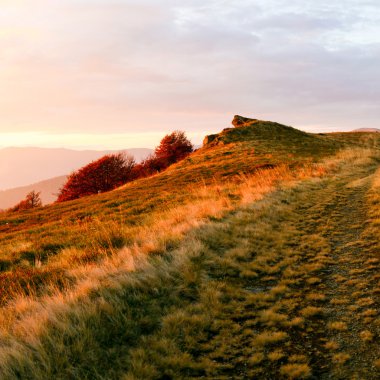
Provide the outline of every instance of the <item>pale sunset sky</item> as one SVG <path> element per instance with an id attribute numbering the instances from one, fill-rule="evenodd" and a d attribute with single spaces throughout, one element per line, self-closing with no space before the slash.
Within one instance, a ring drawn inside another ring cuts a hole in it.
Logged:
<path id="1" fill-rule="evenodd" d="M 238 0 L 181 0 L 0 0 L 0 146 L 28 146 L 109 149 L 156 146 L 163 135 L 176 129 L 184 130 L 194 143 L 199 144 L 204 135 L 217 132 L 228 126 L 234 114 L 281 122 L 308 131 L 349 130 L 362 127 L 380 127 L 380 5 L 378 1 L 328 0 Z"/>

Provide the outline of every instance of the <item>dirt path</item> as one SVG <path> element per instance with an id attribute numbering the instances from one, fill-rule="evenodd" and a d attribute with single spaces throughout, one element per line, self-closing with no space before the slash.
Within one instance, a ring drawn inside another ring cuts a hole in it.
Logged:
<path id="1" fill-rule="evenodd" d="M 24 353 L 31 357 L 28 366 L 21 367 L 18 354 L 8 360 L 2 379 L 26 378 L 35 379 L 50 379 L 60 374 L 60 379 L 107 379 L 142 380 L 213 379 L 225 380 L 240 379 L 280 380 L 293 379 L 354 379 L 369 380 L 380 379 L 379 258 L 378 230 L 380 223 L 372 227 L 372 235 L 368 233 L 368 195 L 378 163 L 369 160 L 358 163 L 348 163 L 333 176 L 300 182 L 292 187 L 285 187 L 250 205 L 233 211 L 194 230 L 173 250 L 152 259 L 152 267 L 147 271 L 135 272 L 124 286 L 102 294 L 103 302 L 93 313 L 72 320 L 81 324 L 83 333 L 98 351 L 87 351 L 77 344 L 77 333 L 55 327 L 42 336 L 39 348 L 44 354 L 27 347 Z M 102 329 L 94 329 L 94 316 Z M 380 200 L 378 214 L 380 221 Z"/>
<path id="2" fill-rule="evenodd" d="M 242 378 L 274 379 L 289 378 L 337 379 L 380 379 L 380 373 L 374 362 L 380 358 L 379 331 L 379 292 L 378 283 L 379 263 L 369 241 L 362 238 L 368 217 L 366 199 L 376 165 L 348 168 L 332 178 L 307 184 L 290 191 L 284 191 L 272 199 L 272 204 L 253 205 L 250 213 L 246 210 L 221 222 L 219 229 L 208 232 L 203 242 L 208 246 L 210 259 L 207 263 L 207 272 L 213 287 L 221 289 L 227 299 L 216 317 L 218 321 L 218 332 L 205 343 L 197 342 L 201 348 L 199 358 L 206 354 L 215 366 L 215 372 L 205 377 L 225 379 Z M 229 230 L 228 238 L 224 233 Z"/>
<path id="3" fill-rule="evenodd" d="M 372 244 L 362 238 L 368 217 L 366 198 L 371 182 L 371 168 L 334 180 L 324 191 L 309 192 L 310 200 L 314 199 L 317 203 L 302 214 L 304 218 L 298 227 L 311 235 L 316 233 L 325 239 L 329 247 L 331 259 L 319 273 L 320 280 L 315 289 L 326 297 L 321 303 L 323 304 L 323 315 L 316 325 L 317 332 L 307 337 L 319 351 L 311 361 L 314 366 L 314 374 L 316 378 L 367 379 L 377 379 L 374 363 L 380 356 L 378 316 L 379 307 L 378 286 L 375 275 L 379 268 L 376 253 L 366 248 Z"/>
<path id="4" fill-rule="evenodd" d="M 197 378 L 220 379 L 264 379 L 269 380 L 292 379 L 379 379 L 380 337 L 379 302 L 379 262 L 373 242 L 363 237 L 368 219 L 366 198 L 377 164 L 373 163 L 362 165 L 347 165 L 334 176 L 302 183 L 292 189 L 284 189 L 246 208 L 235 211 L 219 221 L 215 221 L 195 232 L 201 247 L 182 277 L 195 279 L 180 285 L 180 296 L 182 307 L 163 318 L 158 331 L 144 338 L 144 347 L 130 353 L 131 357 L 138 355 L 140 368 L 150 365 L 157 372 L 148 379 L 182 379 Z M 127 378 L 139 379 L 139 371 L 127 371 Z"/>

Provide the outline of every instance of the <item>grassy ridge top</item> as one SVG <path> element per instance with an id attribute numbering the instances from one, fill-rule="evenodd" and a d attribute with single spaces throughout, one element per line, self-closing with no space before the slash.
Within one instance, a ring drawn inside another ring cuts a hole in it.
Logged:
<path id="1" fill-rule="evenodd" d="M 240 173 L 252 173 L 260 167 L 282 163 L 295 163 L 309 159 L 314 160 L 326 155 L 333 153 L 343 145 L 335 139 L 327 139 L 276 123 L 256 120 L 242 127 L 225 130 L 216 136 L 212 144 L 207 144 L 184 160 L 161 173 L 152 177 L 135 181 L 113 192 L 83 198 L 75 201 L 52 205 L 36 210 L 25 211 L 17 214 L 0 214 L 0 237 L 4 237 L 29 228 L 35 225 L 39 226 L 56 221 L 74 221 L 89 216 L 105 216 L 120 214 L 120 205 L 132 210 L 134 215 L 148 212 L 154 208 L 153 204 L 163 202 L 168 192 L 172 193 L 169 198 L 175 202 L 180 194 L 176 194 L 176 190 L 194 186 L 194 183 L 209 183 L 219 179 L 234 176 Z M 137 220 L 128 218 L 128 222 L 133 224 Z M 148 198 L 152 202 L 145 203 Z"/>
<path id="2" fill-rule="evenodd" d="M 313 135 L 275 123 L 253 120 L 235 128 L 223 131 L 186 159 L 155 176 L 136 181 L 112 192 L 1 217 L 0 288 L 0 377 L 6 379 L 20 378 L 105 379 L 212 378 L 304 378 L 331 370 L 319 365 L 330 360 L 329 346 L 338 348 L 336 341 L 326 341 L 326 322 L 319 316 L 327 314 L 330 327 L 347 326 L 347 321 L 337 319 L 344 312 L 339 308 L 321 307 L 319 303 L 326 298 L 333 305 L 340 267 L 331 274 L 327 266 L 337 261 L 334 255 L 337 245 L 347 250 L 347 257 L 357 253 L 356 248 L 345 243 L 357 236 L 357 225 L 340 226 L 344 222 L 362 223 L 366 219 L 364 204 L 372 176 L 378 165 L 378 151 L 360 149 L 344 151 L 330 159 L 323 159 L 342 148 L 368 144 L 368 140 L 335 135 Z M 332 360 L 338 363 L 349 361 L 350 349 L 335 354 Z M 363 293 L 356 292 L 360 305 L 370 305 L 371 300 L 363 299 L 369 287 L 360 283 Z M 354 276 L 363 276 L 361 271 L 347 272 L 347 287 Z M 361 332 L 365 341 L 378 334 L 378 330 Z M 335 230 L 338 226 L 344 239 L 337 244 Z M 366 324 L 374 311 L 366 310 L 362 312 Z M 300 342 L 306 342 L 316 350 L 306 352 Z M 365 361 L 372 366 L 377 358 L 369 354 Z M 359 331 L 363 326 L 357 325 L 346 331 Z"/>
<path id="3" fill-rule="evenodd" d="M 295 153 L 305 155 L 314 155 L 324 153 L 330 150 L 332 151 L 340 145 L 339 141 L 333 139 L 327 140 L 319 135 L 315 134 L 307 133 L 289 126 L 284 125 L 274 122 L 252 119 L 248 119 L 243 125 L 239 125 L 234 128 L 227 128 L 218 134 L 209 136 L 205 139 L 207 147 L 207 140 L 210 140 L 210 145 L 237 143 L 249 143 L 253 145 L 257 148 L 259 153 L 266 154 L 273 152 L 282 152 Z"/>
<path id="4" fill-rule="evenodd" d="M 211 143 L 207 143 L 183 161 L 152 177 L 138 180 L 111 192 L 13 214 L 8 213 L 0 214 L 0 266 L 4 278 L 11 278 L 10 285 L 26 271 L 28 276 L 39 277 L 44 270 L 51 271 L 46 266 L 52 258 L 71 248 L 81 249 L 89 256 L 88 260 L 97 260 L 97 253 L 99 245 L 104 251 L 118 249 L 133 240 L 133 232 L 123 233 L 125 228 L 135 228 L 151 224 L 165 210 L 192 202 L 191 195 L 195 189 L 212 184 L 224 184 L 230 181 L 238 183 L 241 175 L 249 175 L 260 169 L 285 165 L 294 168 L 304 163 L 318 160 L 323 157 L 333 154 L 346 145 L 355 145 L 355 136 L 359 145 L 379 146 L 380 134 L 343 134 L 321 135 L 306 133 L 290 127 L 273 122 L 257 120 L 249 120 L 244 125 L 227 129 L 212 137 Z M 103 239 L 101 230 L 107 225 L 114 226 L 113 236 Z M 19 271 L 15 279 L 14 268 Z M 229 195 L 232 200 L 234 195 Z"/>
<path id="5" fill-rule="evenodd" d="M 373 134 L 337 134 L 322 136 L 303 132 L 291 127 L 268 121 L 254 120 L 240 127 L 227 129 L 217 135 L 213 135 L 213 141 L 195 152 L 186 159 L 155 176 L 138 180 L 112 192 L 83 198 L 75 201 L 52 205 L 36 210 L 30 210 L 15 214 L 0 214 L 0 239 L 9 241 L 25 232 L 30 235 L 37 233 L 43 237 L 43 228 L 48 227 L 50 235 L 68 235 L 61 230 L 62 222 L 66 228 L 68 224 L 83 221 L 85 217 L 114 218 L 125 218 L 126 224 L 140 223 L 143 216 L 161 207 L 167 202 L 174 204 L 180 202 L 187 188 L 194 187 L 195 182 L 205 184 L 226 179 L 242 173 L 249 174 L 262 167 L 281 164 L 297 165 L 300 161 L 313 160 L 334 153 L 346 144 L 353 144 L 358 135 L 370 135 L 371 139 L 357 138 L 359 145 L 379 145 L 380 138 Z M 66 237 L 68 242 L 79 238 L 75 235 Z"/>

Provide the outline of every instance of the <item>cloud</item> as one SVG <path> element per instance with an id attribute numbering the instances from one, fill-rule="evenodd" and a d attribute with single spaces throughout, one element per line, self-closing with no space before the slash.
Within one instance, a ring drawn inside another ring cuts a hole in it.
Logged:
<path id="1" fill-rule="evenodd" d="M 182 128 L 194 133 L 217 131 L 227 125 L 233 114 L 241 113 L 304 127 L 345 129 L 360 126 L 378 126 L 380 93 L 379 56 L 380 39 L 379 8 L 375 1 L 317 1 L 249 0 L 211 1 L 185 0 L 181 2 L 166 0 L 158 2 L 151 0 L 39 0 L 31 1 L 1 2 L 0 23 L 0 132 L 40 131 L 47 133 L 115 133 L 166 132 L 171 129 Z"/>

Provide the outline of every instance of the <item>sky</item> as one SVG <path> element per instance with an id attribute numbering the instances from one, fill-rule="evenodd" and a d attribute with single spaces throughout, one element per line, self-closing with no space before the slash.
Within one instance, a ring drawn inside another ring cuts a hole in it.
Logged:
<path id="1" fill-rule="evenodd" d="M 204 136 L 229 126 L 234 114 L 279 122 L 309 131 L 331 131 L 380 126 L 380 3 L 370 0 L 301 0 L 190 0 L 0 0 L 0 146 L 27 146 L 109 149 L 140 147 L 153 148 L 165 134 L 177 129 L 184 130 L 194 143 L 199 144 Z"/>

